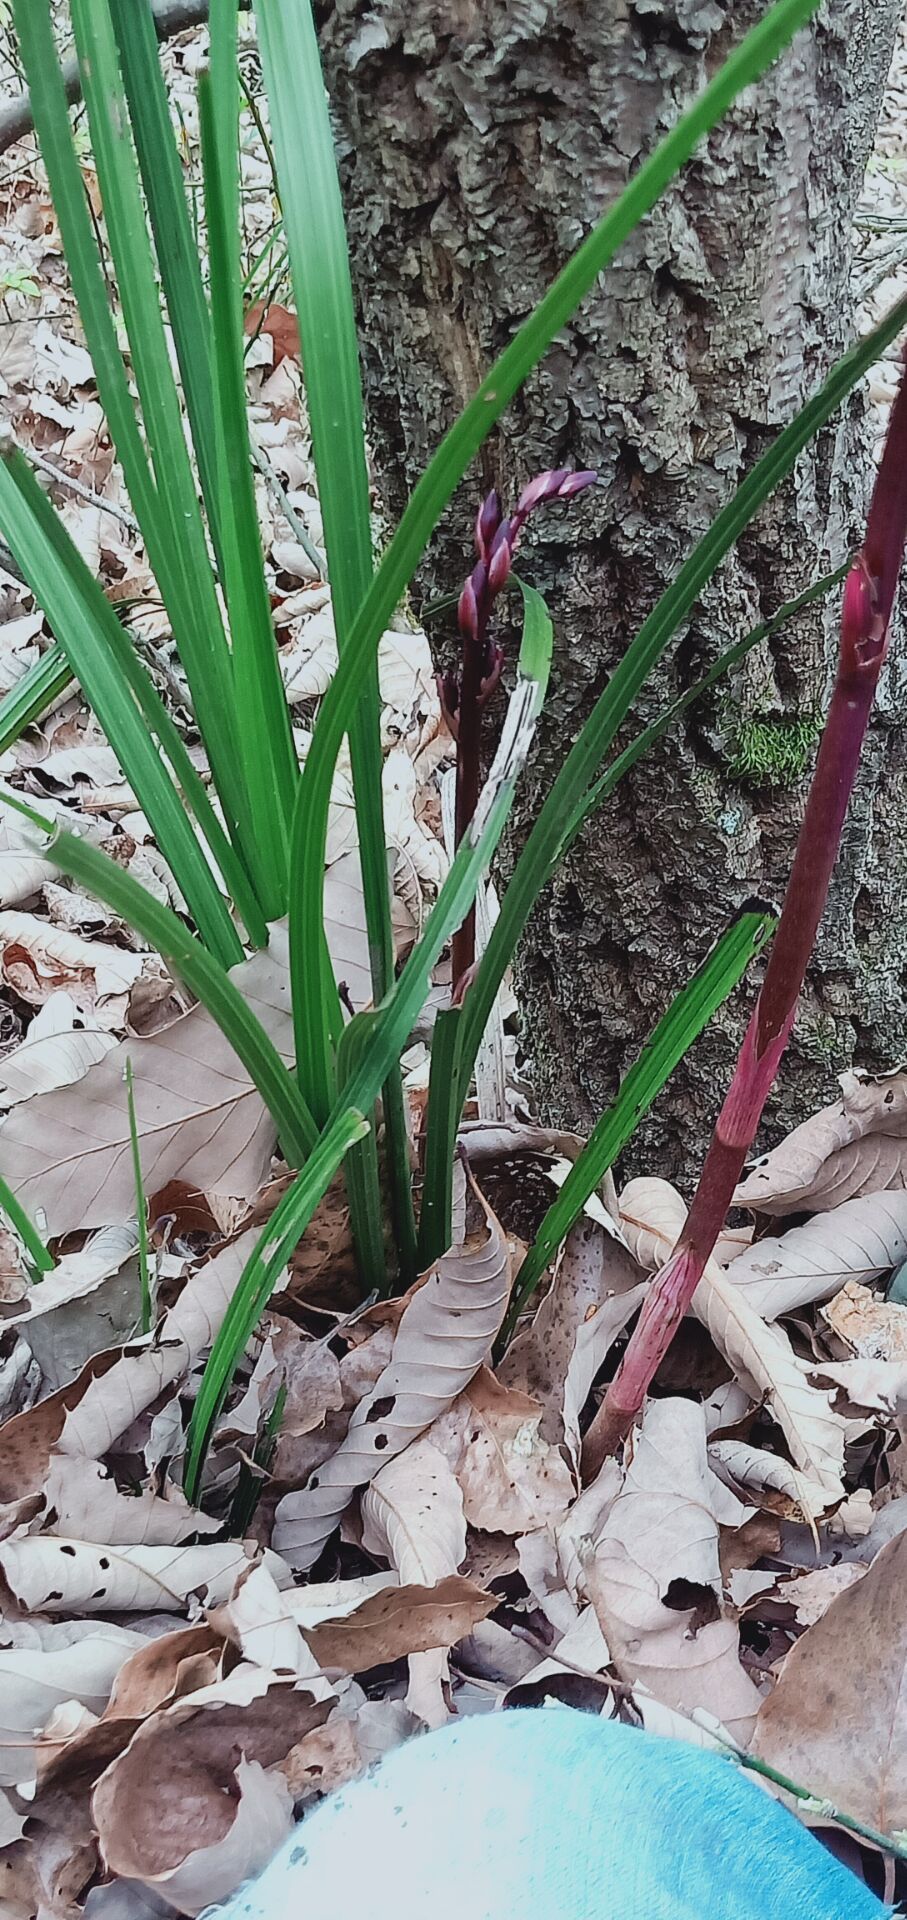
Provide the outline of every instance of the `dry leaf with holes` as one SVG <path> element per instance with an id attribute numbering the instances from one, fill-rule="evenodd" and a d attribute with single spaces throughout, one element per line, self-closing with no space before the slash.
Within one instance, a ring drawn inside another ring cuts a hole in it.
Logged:
<path id="1" fill-rule="evenodd" d="M 849 1283 L 822 1309 L 822 1318 L 857 1358 L 868 1360 L 880 1360 L 907 1366 L 907 1307 L 879 1299 L 865 1286 Z"/>
<path id="2" fill-rule="evenodd" d="M 689 1714 L 703 1708 L 719 1719 L 745 1745 L 759 1708 L 759 1694 L 740 1666 L 738 1627 L 721 1616 L 720 1527 L 740 1527 L 750 1513 L 716 1478 L 708 1466 L 703 1410 L 690 1401 L 670 1399 L 651 1402 L 636 1437 L 622 1490 L 611 1507 L 584 1571 L 585 1584 L 620 1677 L 631 1684 L 641 1680 L 653 1695 L 674 1710 Z"/>
<path id="3" fill-rule="evenodd" d="M 907 1828 L 907 1534 L 902 1534 L 879 1552 L 866 1574 L 833 1599 L 822 1616 L 791 1648 L 774 1691 L 762 1704 L 751 1747 L 754 1753 L 794 1780 L 805 1783 L 817 1798 L 826 1797 L 855 1818 L 889 1834 Z"/>
<path id="4" fill-rule="evenodd" d="M 498 1379 L 533 1395 L 542 1405 L 541 1435 L 555 1445 L 565 1440 L 575 1462 L 579 1452 L 579 1420 L 593 1382 L 614 1340 L 641 1305 L 647 1282 L 645 1273 L 628 1251 L 596 1222 L 584 1217 L 569 1234 L 551 1284 L 534 1317 L 532 1325 L 512 1342 L 498 1370 Z"/>
<path id="5" fill-rule="evenodd" d="M 799 1360 L 780 1326 L 767 1324 L 751 1308 L 734 1281 L 735 1261 L 727 1271 L 710 1259 L 693 1298 L 692 1309 L 744 1387 L 755 1399 L 764 1398 L 785 1436 L 796 1466 L 802 1471 L 804 1494 L 821 1489 L 819 1504 L 811 1506 L 810 1517 L 816 1518 L 843 1496 L 845 1422 L 832 1408 L 829 1396 L 810 1384 L 806 1363 Z M 687 1212 L 679 1193 L 666 1181 L 649 1178 L 631 1181 L 621 1195 L 621 1219 L 628 1239 L 640 1261 L 657 1269 L 669 1255 L 683 1227 Z"/>
<path id="6" fill-rule="evenodd" d="M 423 1435 L 377 1474 L 362 1499 L 363 1545 L 368 1552 L 387 1557 L 399 1575 L 401 1585 L 433 1586 L 456 1572 L 466 1552 L 466 1527 L 462 1495 L 445 1457 Z M 429 1649 L 410 1656 L 410 1683 L 405 1702 L 411 1711 L 428 1726 L 442 1725 L 449 1716 L 443 1690 L 448 1674 L 447 1651 Z"/>
<path id="7" fill-rule="evenodd" d="M 427 1437 L 444 1453 L 460 1485 L 467 1522 L 485 1532 L 520 1535 L 563 1519 L 575 1495 L 574 1478 L 558 1448 L 545 1440 L 540 1431 L 542 1410 L 538 1402 L 520 1391 L 506 1386 L 486 1367 L 482 1367 L 448 1412 L 434 1422 Z"/>
<path id="8" fill-rule="evenodd" d="M 907 1363 L 893 1360 L 856 1359 L 843 1362 L 817 1364 L 812 1370 L 823 1382 L 831 1381 L 853 1405 L 901 1417 L 907 1412 Z"/>
<path id="9" fill-rule="evenodd" d="M 357 1489 L 368 1485 L 385 1462 L 400 1452 L 450 1406 L 486 1359 L 502 1322 L 510 1288 L 510 1259 L 507 1241 L 495 1217 L 474 1188 L 482 1221 L 463 1243 L 442 1257 L 412 1294 L 400 1319 L 389 1363 L 353 1413 L 345 1441 L 312 1476 L 305 1490 L 287 1495 L 277 1507 L 273 1537 L 275 1548 L 295 1567 L 306 1569 L 314 1563 Z"/>
<path id="10" fill-rule="evenodd" d="M 102 1463 L 57 1453 L 51 1455 L 45 1489 L 46 1517 L 43 1524 L 45 1533 L 117 1547 L 132 1545 L 163 1547 L 182 1544 L 193 1535 L 211 1535 L 220 1531 L 221 1521 L 192 1507 L 178 1489 L 170 1487 L 166 1499 L 147 1488 L 138 1493 L 122 1493 Z"/>
<path id="11" fill-rule="evenodd" d="M 842 1097 L 803 1123 L 749 1171 L 735 1194 L 735 1204 L 776 1215 L 831 1209 L 860 1195 L 907 1187 L 907 1074 L 897 1073 L 870 1079 L 849 1071 L 841 1076 Z"/>
<path id="12" fill-rule="evenodd" d="M 907 1258 L 907 1192 L 889 1192 L 866 1195 L 819 1214 L 805 1224 L 776 1237 L 764 1237 L 734 1259 L 730 1278 L 756 1312 L 769 1321 L 816 1301 L 827 1299 L 849 1281 L 869 1286 Z"/>
<path id="13" fill-rule="evenodd" d="M 80 1540 L 66 1540 L 47 1535 L 33 1535 L 0 1543 L 0 1570 L 17 1604 L 28 1611 L 54 1614 L 126 1612 L 176 1612 L 185 1608 L 192 1596 L 213 1605 L 228 1598 L 253 1549 L 238 1541 L 176 1546 L 123 1545 L 106 1547 Z M 264 1561 L 278 1583 L 289 1584 L 290 1572 L 275 1554 L 267 1554 Z"/>

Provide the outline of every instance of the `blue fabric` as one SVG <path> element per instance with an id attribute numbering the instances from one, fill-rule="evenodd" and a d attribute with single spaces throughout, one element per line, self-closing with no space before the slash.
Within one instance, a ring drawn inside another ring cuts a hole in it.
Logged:
<path id="1" fill-rule="evenodd" d="M 299 1826 L 263 1874 L 219 1910 L 220 1920 L 481 1920 L 880 1920 L 887 1910 L 788 1813 L 726 1759 L 565 1708 L 510 1711 L 470 1718 L 399 1747 L 366 1777 L 329 1798 Z"/>

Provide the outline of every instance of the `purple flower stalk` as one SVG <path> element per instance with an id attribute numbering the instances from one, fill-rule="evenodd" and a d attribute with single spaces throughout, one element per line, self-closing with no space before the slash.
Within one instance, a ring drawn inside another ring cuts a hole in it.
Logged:
<path id="1" fill-rule="evenodd" d="M 722 1228 L 793 1025 L 798 1000 L 824 906 L 887 644 L 893 604 L 907 539 L 907 367 L 890 418 L 886 443 L 875 485 L 864 546 L 852 566 L 844 591 L 840 653 L 836 679 L 783 907 L 762 986 L 711 1141 L 685 1227 L 669 1261 L 653 1281 L 621 1365 L 586 1436 L 583 1453 L 584 1476 L 591 1478 L 628 1432 L 639 1413 L 652 1380 L 690 1303 Z"/>
<path id="2" fill-rule="evenodd" d="M 463 642 L 460 674 L 448 673 L 440 678 L 439 688 L 445 715 L 458 744 L 455 833 L 458 845 L 474 816 L 481 782 L 481 730 L 483 710 L 499 681 L 503 665 L 503 650 L 489 638 L 488 627 L 493 605 L 510 575 L 515 548 L 530 513 L 538 506 L 553 500 L 568 500 L 597 480 L 595 472 L 560 469 L 542 472 L 523 489 L 513 516 L 505 517 L 500 496 L 493 490 L 478 509 L 475 530 L 477 561 L 461 592 L 458 608 L 458 623 Z M 455 1000 L 463 997 L 475 960 L 475 912 L 473 908 L 453 938 L 452 973 Z"/>

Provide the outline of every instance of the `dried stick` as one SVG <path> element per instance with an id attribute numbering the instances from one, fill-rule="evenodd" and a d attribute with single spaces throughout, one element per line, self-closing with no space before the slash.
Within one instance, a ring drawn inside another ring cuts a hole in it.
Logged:
<path id="1" fill-rule="evenodd" d="M 890 418 L 887 439 L 874 490 L 865 543 L 849 573 L 844 591 L 841 643 L 837 675 L 781 915 L 761 989 L 683 1231 L 671 1257 L 654 1280 L 621 1365 L 588 1432 L 583 1451 L 583 1477 L 592 1478 L 628 1432 L 641 1409 L 650 1384 L 691 1301 L 722 1227 L 793 1025 L 797 1004 L 825 901 L 887 644 L 891 615 L 907 537 L 907 367 Z"/>

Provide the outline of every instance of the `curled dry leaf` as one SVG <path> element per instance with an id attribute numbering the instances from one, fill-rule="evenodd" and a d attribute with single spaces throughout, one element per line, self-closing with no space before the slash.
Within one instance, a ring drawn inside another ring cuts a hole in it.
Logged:
<path id="1" fill-rule="evenodd" d="M 879 1553 L 866 1573 L 837 1597 L 791 1648 L 776 1688 L 762 1704 L 752 1744 L 754 1753 L 794 1780 L 805 1783 L 817 1798 L 825 1797 L 851 1815 L 888 1834 L 907 1828 L 907 1534 L 902 1533 Z"/>
<path id="2" fill-rule="evenodd" d="M 841 1076 L 842 1098 L 795 1129 L 780 1145 L 754 1165 L 736 1191 L 735 1204 L 776 1215 L 830 1209 L 866 1193 L 907 1187 L 907 1074 L 897 1073 L 870 1079 L 849 1071 Z"/>
<path id="3" fill-rule="evenodd" d="M 837 1565 L 821 1566 L 777 1584 L 774 1597 L 793 1606 L 798 1623 L 804 1626 L 812 1626 L 823 1617 L 831 1602 L 863 1576 L 867 1565 L 850 1562 L 844 1562 Z"/>
<path id="4" fill-rule="evenodd" d="M 363 1541 L 366 1551 L 387 1557 L 398 1573 L 402 1585 L 433 1586 L 456 1572 L 466 1552 L 466 1528 L 462 1495 L 446 1459 L 424 1435 L 386 1465 L 373 1480 L 362 1499 Z M 406 1703 L 410 1710 L 429 1726 L 443 1725 L 448 1716 L 443 1690 L 448 1671 L 446 1651 L 425 1650 L 410 1657 L 410 1683 Z"/>
<path id="5" fill-rule="evenodd" d="M 263 1865 L 290 1826 L 291 1803 L 286 1783 L 273 1773 L 304 1734 L 324 1721 L 330 1706 L 255 1668 L 240 1667 L 228 1678 L 152 1715 L 137 1731 L 126 1749 L 101 1776 L 93 1796 L 93 1814 L 106 1864 L 110 1870 L 159 1887 L 184 1912 L 196 1913 L 213 1899 L 223 1898 Z M 224 1847 L 240 1817 L 237 1801 L 238 1767 L 250 1763 L 264 1772 L 275 1787 L 276 1799 L 266 1788 L 253 1796 L 257 1819 L 243 1822 L 230 1847 Z M 278 1833 L 274 1821 L 275 1808 L 281 1809 Z"/>
<path id="6" fill-rule="evenodd" d="M 807 1519 L 822 1508 L 824 1489 L 810 1483 L 785 1460 L 769 1451 L 735 1439 L 709 1439 L 708 1462 L 721 1481 L 752 1504 L 791 1519 Z"/>
<path id="7" fill-rule="evenodd" d="M 156 1546 L 105 1546 L 39 1534 L 0 1543 L 0 1570 L 16 1603 L 28 1611 L 50 1614 L 182 1611 L 193 1595 L 212 1604 L 228 1599 L 239 1574 L 246 1569 L 249 1555 L 241 1542 L 170 1547 Z M 289 1583 L 290 1573 L 275 1554 L 267 1554 L 266 1563 L 277 1582 Z"/>
<path id="8" fill-rule="evenodd" d="M 579 1419 L 594 1380 L 614 1340 L 641 1305 L 647 1282 L 644 1273 L 629 1251 L 596 1223 L 584 1217 L 569 1234 L 549 1290 L 538 1307 L 531 1326 L 512 1342 L 497 1372 L 504 1384 L 531 1393 L 542 1406 L 540 1435 L 554 1445 L 566 1442 L 575 1464 L 579 1453 Z"/>
<path id="9" fill-rule="evenodd" d="M 269 1671 L 293 1676 L 297 1681 L 304 1681 L 312 1699 L 327 1700 L 335 1698 L 335 1690 L 323 1676 L 295 1619 L 282 1607 L 281 1590 L 267 1565 L 260 1563 L 241 1572 L 232 1595 L 217 1612 L 217 1624 L 235 1641 L 246 1660 Z"/>
<path id="10" fill-rule="evenodd" d="M 249 1230 L 191 1273 L 174 1307 L 164 1317 L 152 1345 L 96 1357 L 95 1363 L 65 1395 L 65 1416 L 57 1434 L 59 1451 L 94 1458 L 102 1456 L 167 1387 L 182 1379 L 215 1339 L 246 1262 L 257 1241 L 258 1230 Z M 2 1474 L 2 1438 L 0 1434 L 0 1470 Z"/>
<path id="11" fill-rule="evenodd" d="M 576 1492 L 573 1477 L 558 1449 L 541 1436 L 542 1409 L 536 1400 L 505 1385 L 483 1366 L 447 1413 L 434 1422 L 427 1437 L 444 1453 L 461 1487 L 467 1523 L 486 1532 L 517 1535 L 551 1524 L 565 1516 Z"/>
<path id="12" fill-rule="evenodd" d="M 141 1635 L 99 1622 L 71 1644 L 54 1648 L 22 1647 L 0 1651 L 0 1785 L 26 1786 L 36 1779 L 38 1738 L 58 1707 L 73 1700 L 98 1717 L 106 1708 L 116 1677 L 135 1649 L 145 1644 Z"/>
<path id="13" fill-rule="evenodd" d="M 769 1322 L 812 1302 L 827 1299 L 849 1280 L 868 1286 L 907 1258 L 907 1192 L 872 1193 L 846 1202 L 781 1235 L 760 1240 L 734 1258 L 731 1277 L 751 1307 Z"/>
<path id="14" fill-rule="evenodd" d="M 907 1307 L 877 1299 L 867 1287 L 850 1282 L 824 1309 L 822 1316 L 832 1330 L 849 1348 L 856 1357 L 867 1360 L 881 1360 L 907 1366 Z"/>
<path id="15" fill-rule="evenodd" d="M 721 1616 L 722 1585 L 719 1558 L 719 1526 L 739 1527 L 750 1513 L 716 1478 L 708 1466 L 703 1410 L 690 1401 L 670 1399 L 651 1402 L 638 1432 L 622 1490 L 611 1507 L 584 1571 L 584 1580 L 620 1677 L 631 1684 L 641 1680 L 658 1700 L 682 1714 L 704 1709 L 718 1718 L 746 1745 L 759 1705 L 759 1694 L 740 1666 L 737 1625 Z"/>
<path id="16" fill-rule="evenodd" d="M 344 1443 L 317 1470 L 304 1490 L 287 1495 L 277 1506 L 273 1538 L 275 1548 L 295 1567 L 306 1569 L 314 1563 L 357 1489 L 368 1485 L 384 1463 L 400 1452 L 450 1406 L 486 1359 L 502 1321 L 510 1286 L 510 1261 L 507 1241 L 494 1215 L 479 1196 L 482 1224 L 458 1247 L 444 1255 L 412 1294 L 399 1322 L 390 1361 L 369 1393 L 356 1405 Z"/>
<path id="17" fill-rule="evenodd" d="M 26 1003 L 40 1008 L 52 993 L 65 989 L 80 1012 L 93 1012 L 101 1028 L 122 1026 L 129 990 L 147 965 L 147 956 L 57 928 L 33 914 L 9 909 L 0 913 L 0 978 Z"/>
<path id="18" fill-rule="evenodd" d="M 809 1384 L 807 1366 L 797 1358 L 783 1329 L 766 1323 L 747 1303 L 734 1280 L 736 1260 L 727 1272 L 710 1259 L 692 1301 L 693 1310 L 746 1390 L 758 1399 L 764 1397 L 790 1448 L 795 1463 L 802 1471 L 804 1496 L 821 1489 L 821 1503 L 813 1506 L 810 1517 L 815 1518 L 843 1496 L 845 1422 L 832 1409 L 829 1396 Z M 631 1181 L 621 1197 L 621 1217 L 627 1236 L 644 1265 L 662 1266 L 682 1230 L 687 1213 L 681 1197 L 669 1183 L 658 1179 L 640 1179 Z"/>

